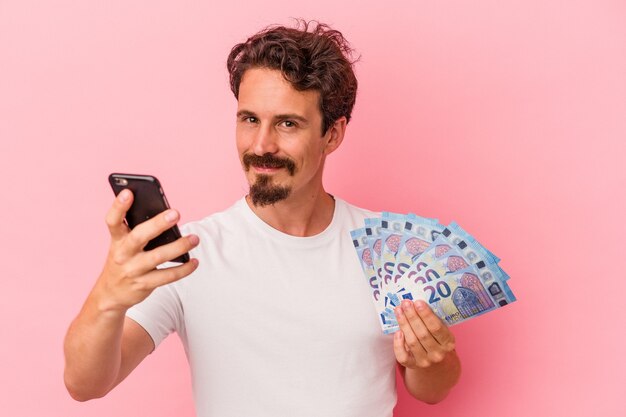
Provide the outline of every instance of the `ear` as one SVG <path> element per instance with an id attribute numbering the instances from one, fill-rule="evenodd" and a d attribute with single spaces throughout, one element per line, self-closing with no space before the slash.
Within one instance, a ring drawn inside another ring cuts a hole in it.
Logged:
<path id="1" fill-rule="evenodd" d="M 347 120 L 345 116 L 342 116 L 333 123 L 329 128 L 325 135 L 326 145 L 324 151 L 324 155 L 328 155 L 336 150 L 341 144 L 343 140 L 347 124 Z"/>

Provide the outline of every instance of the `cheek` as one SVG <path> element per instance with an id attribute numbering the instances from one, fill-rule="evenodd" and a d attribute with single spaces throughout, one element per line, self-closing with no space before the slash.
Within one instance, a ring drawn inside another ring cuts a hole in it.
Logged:
<path id="1" fill-rule="evenodd" d="M 316 147 L 317 148 L 311 148 L 307 150 L 306 156 L 295 162 L 305 171 L 315 172 L 321 167 L 322 163 L 323 153 L 320 149 Z"/>
<path id="2" fill-rule="evenodd" d="M 248 138 L 249 135 L 245 135 L 244 129 L 237 128 L 235 133 L 236 139 L 236 145 L 238 152 L 240 155 L 248 150 L 249 146 L 250 146 Z"/>

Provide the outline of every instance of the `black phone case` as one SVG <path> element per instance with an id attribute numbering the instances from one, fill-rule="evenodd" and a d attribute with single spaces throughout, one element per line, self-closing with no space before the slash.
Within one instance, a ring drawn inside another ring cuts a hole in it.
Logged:
<path id="1" fill-rule="evenodd" d="M 109 182 L 116 196 L 124 189 L 127 188 L 133 192 L 134 198 L 133 203 L 126 215 L 126 224 L 132 229 L 139 224 L 151 218 L 168 209 L 169 205 L 162 188 L 157 178 L 153 176 L 146 175 L 122 174 L 114 173 L 109 176 Z M 181 233 L 176 225 L 150 241 L 144 248 L 144 252 L 174 241 L 181 237 Z M 188 252 L 170 261 L 184 263 L 190 260 Z"/>

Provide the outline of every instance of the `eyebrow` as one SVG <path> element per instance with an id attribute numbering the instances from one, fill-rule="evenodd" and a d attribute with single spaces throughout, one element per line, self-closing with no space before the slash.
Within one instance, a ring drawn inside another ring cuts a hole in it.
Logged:
<path id="1" fill-rule="evenodd" d="M 273 117 L 274 120 L 280 120 L 291 119 L 296 120 L 302 123 L 308 123 L 309 121 L 308 119 L 300 115 L 293 113 L 287 113 L 285 114 L 278 114 Z M 244 117 L 258 117 L 254 112 L 246 110 L 241 110 L 236 113 L 237 118 Z"/>
<path id="2" fill-rule="evenodd" d="M 252 116 L 256 117 L 256 114 L 250 111 L 245 110 L 241 110 L 236 113 L 236 117 L 248 116 Z"/>

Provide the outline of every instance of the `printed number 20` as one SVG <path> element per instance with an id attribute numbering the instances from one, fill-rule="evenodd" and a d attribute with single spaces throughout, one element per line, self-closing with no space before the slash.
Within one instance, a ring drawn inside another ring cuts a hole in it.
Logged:
<path id="1" fill-rule="evenodd" d="M 434 286 L 429 285 L 424 287 L 424 291 L 430 291 L 429 300 L 429 304 L 439 301 L 441 298 L 445 298 L 449 297 L 451 293 L 451 289 L 445 281 L 440 281 Z"/>

